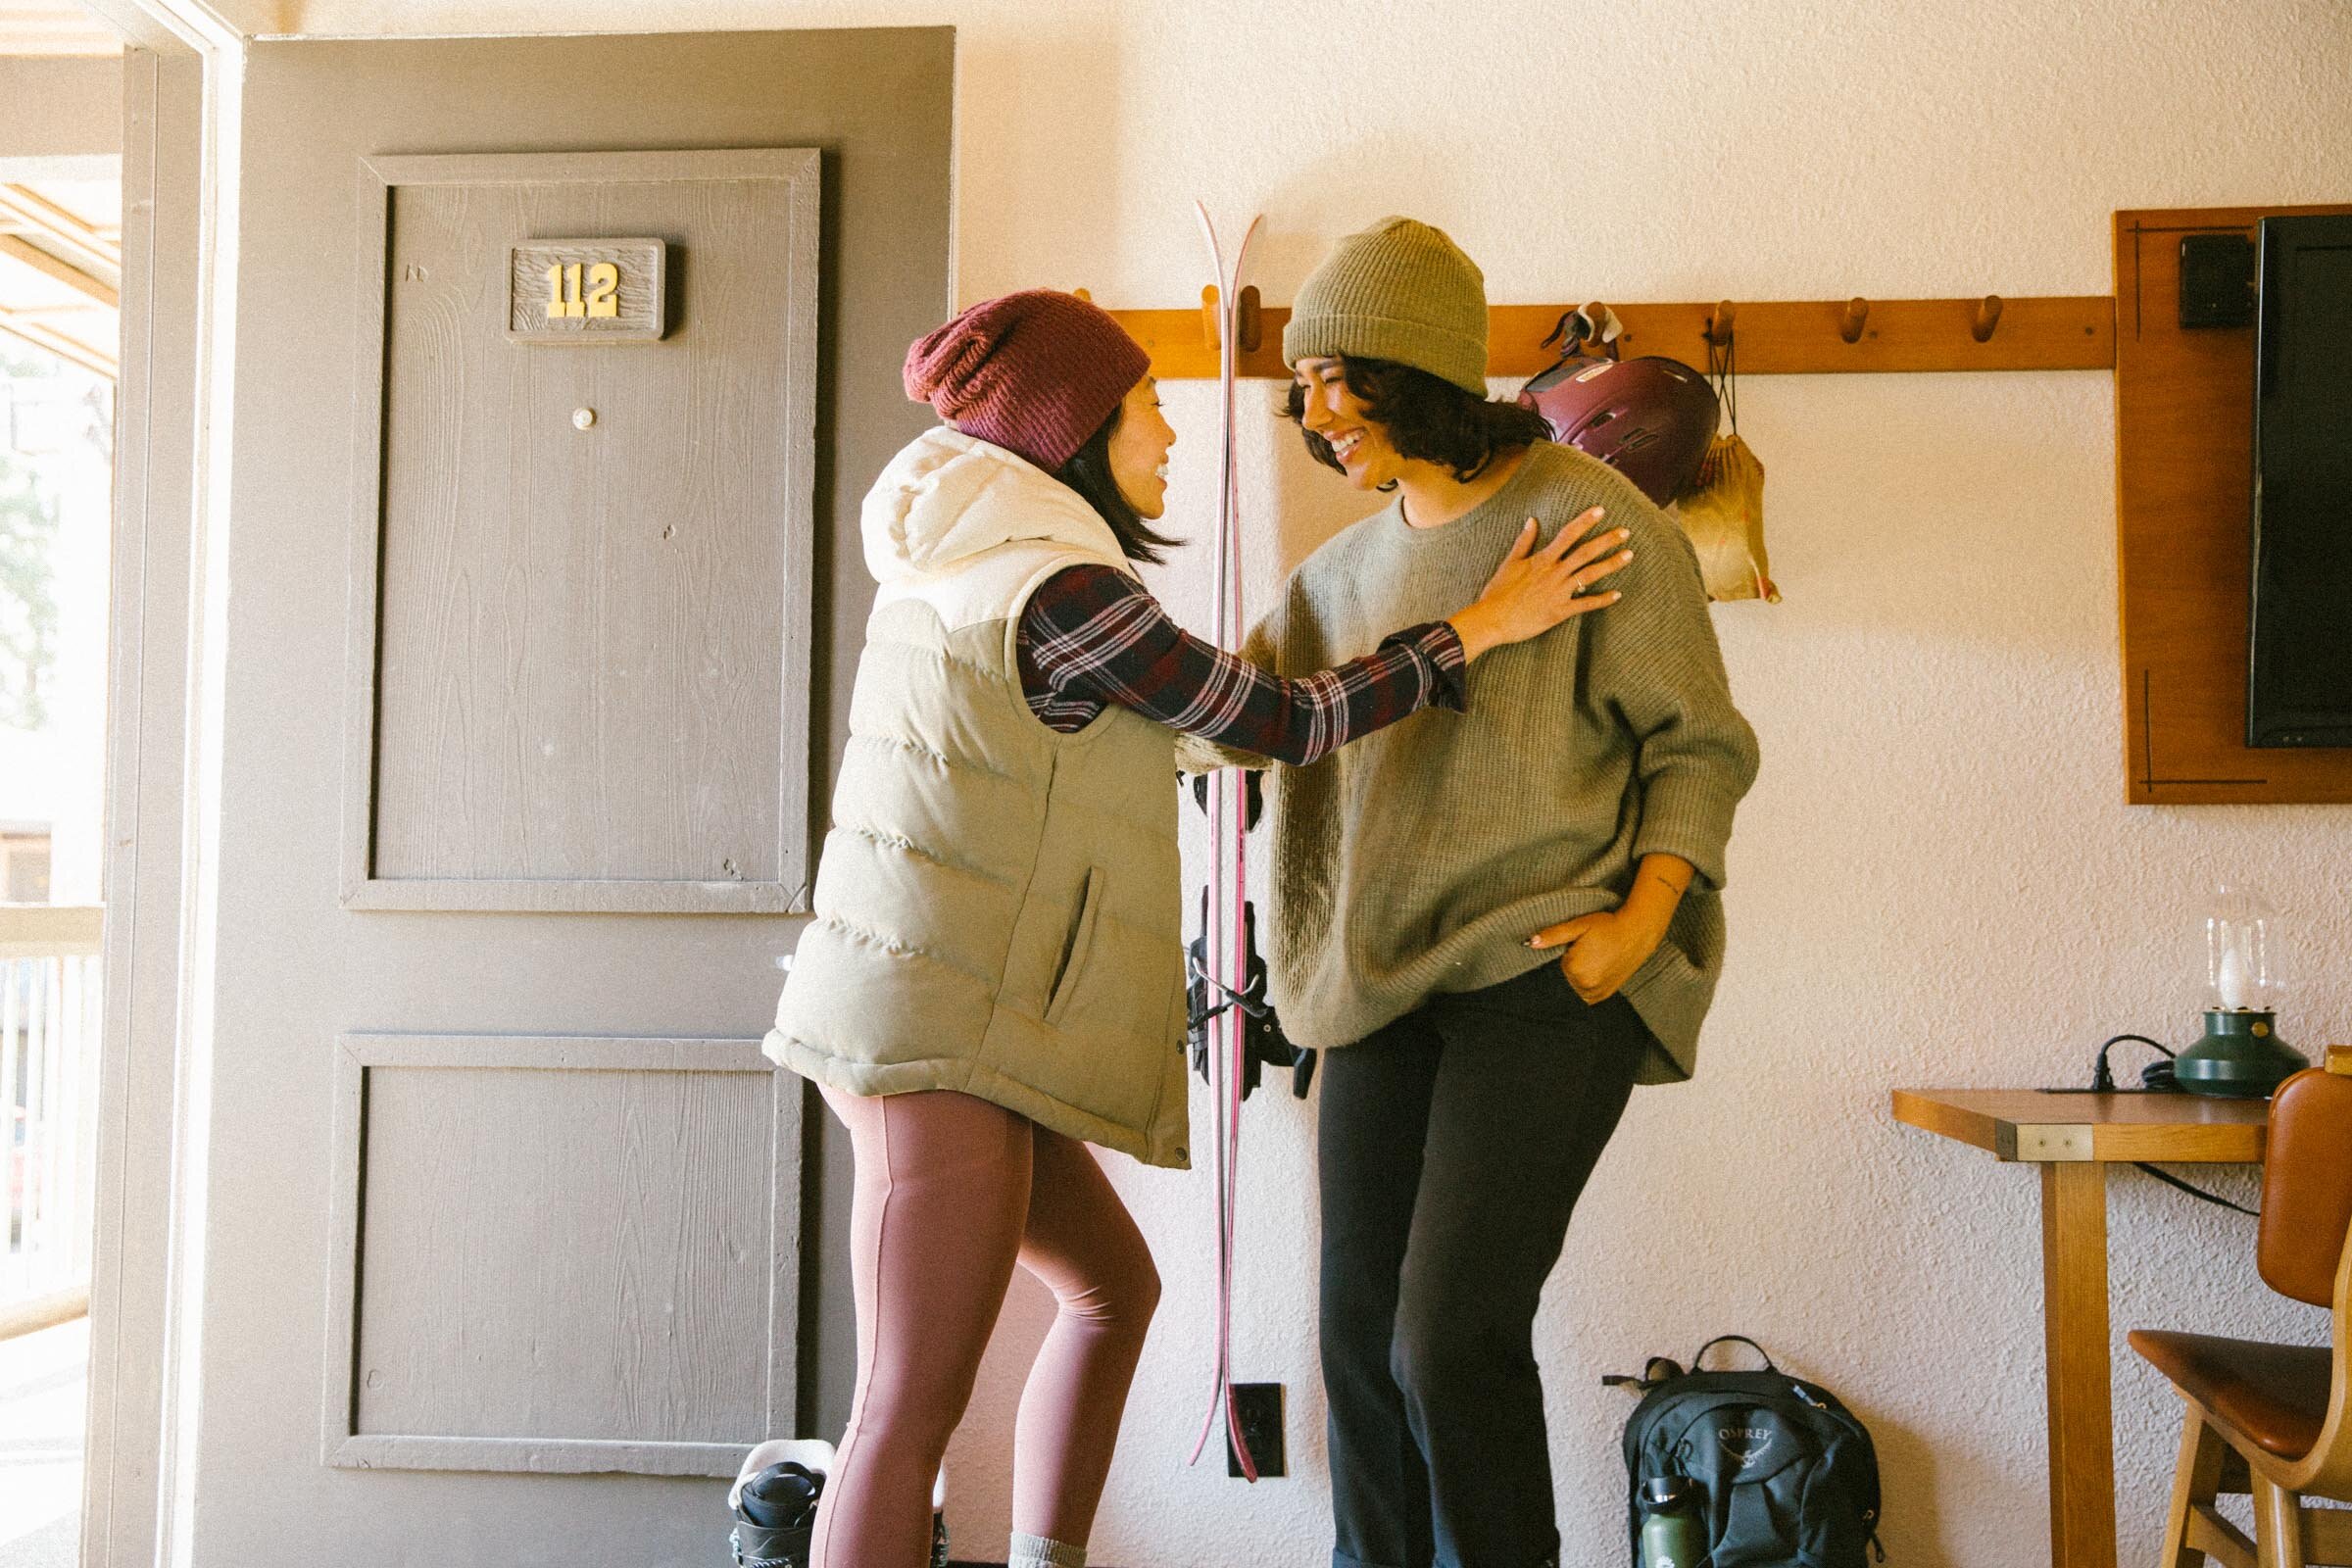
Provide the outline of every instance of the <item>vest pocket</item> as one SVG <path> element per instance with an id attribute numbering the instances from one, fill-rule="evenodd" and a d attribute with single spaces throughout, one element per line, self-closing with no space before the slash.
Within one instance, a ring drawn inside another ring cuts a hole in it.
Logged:
<path id="1" fill-rule="evenodd" d="M 1090 960 L 1103 898 L 1104 874 L 1101 868 L 1090 866 L 1082 893 L 1080 906 L 1062 960 L 1049 997 L 1044 1019 L 1049 1026 L 1059 1026 Z"/>

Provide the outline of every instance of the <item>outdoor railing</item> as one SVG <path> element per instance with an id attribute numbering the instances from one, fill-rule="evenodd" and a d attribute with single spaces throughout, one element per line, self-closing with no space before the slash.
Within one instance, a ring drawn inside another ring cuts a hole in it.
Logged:
<path id="1" fill-rule="evenodd" d="M 101 1014 L 99 958 L 103 910 L 96 907 L 0 905 L 0 1160 L 6 1161 L 0 1210 L 0 1339 L 86 1311 L 94 1216 L 94 1135 Z"/>

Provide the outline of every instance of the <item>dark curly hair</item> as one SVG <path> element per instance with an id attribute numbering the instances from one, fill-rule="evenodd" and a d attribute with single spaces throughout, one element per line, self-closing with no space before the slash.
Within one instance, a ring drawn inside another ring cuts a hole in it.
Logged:
<path id="1" fill-rule="evenodd" d="M 1161 552 L 1178 546 L 1181 542 L 1154 531 L 1120 492 L 1108 454 L 1109 445 L 1121 420 L 1123 410 L 1117 409 L 1053 475 L 1080 495 L 1108 524 L 1126 558 L 1132 561 L 1155 564 L 1164 561 Z"/>
<path id="2" fill-rule="evenodd" d="M 1549 426 L 1538 413 L 1514 403 L 1486 400 L 1431 372 L 1391 361 L 1342 357 L 1341 369 L 1348 389 L 1363 403 L 1365 416 L 1381 425 L 1389 443 L 1401 458 L 1443 464 L 1459 482 L 1476 479 L 1498 457 L 1550 436 Z M 1336 471 L 1346 471 L 1326 441 L 1302 425 L 1308 388 L 1294 379 L 1281 413 L 1299 427 L 1311 458 Z"/>

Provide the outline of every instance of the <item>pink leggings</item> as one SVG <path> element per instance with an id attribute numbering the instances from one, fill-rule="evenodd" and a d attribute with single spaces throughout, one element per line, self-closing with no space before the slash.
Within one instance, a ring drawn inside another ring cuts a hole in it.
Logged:
<path id="1" fill-rule="evenodd" d="M 1128 1390 L 1160 1287 L 1144 1239 L 1086 1147 L 984 1100 L 951 1091 L 863 1098 L 825 1089 L 826 1102 L 851 1132 L 857 1172 L 850 1231 L 859 1369 L 849 1425 L 822 1500 L 812 1547 L 812 1568 L 920 1568 L 929 1561 L 932 1482 L 966 1404 L 1016 1261 L 1053 1291 L 1059 1309 L 1025 1385 L 1015 1428 L 1012 1530 L 1083 1546 L 1104 1484 Z"/>

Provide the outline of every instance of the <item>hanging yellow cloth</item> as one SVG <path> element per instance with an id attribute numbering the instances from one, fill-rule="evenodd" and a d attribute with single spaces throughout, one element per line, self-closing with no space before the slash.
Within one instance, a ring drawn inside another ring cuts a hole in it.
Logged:
<path id="1" fill-rule="evenodd" d="M 1783 597 L 1772 579 L 1763 533 L 1764 466 L 1737 432 L 1716 436 L 1701 464 L 1696 485 L 1676 502 L 1682 523 L 1696 550 L 1708 598 L 1717 602 L 1759 599 L 1778 604 Z"/>
<path id="2" fill-rule="evenodd" d="M 1709 600 L 1719 602 L 1759 599 L 1776 604 L 1783 598 L 1772 578 L 1763 533 L 1764 467 L 1738 432 L 1737 334 L 1727 333 L 1723 342 L 1708 340 L 1708 373 L 1731 429 L 1713 437 L 1690 489 L 1677 500 L 1675 508 L 1697 556 Z"/>

